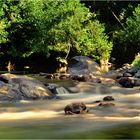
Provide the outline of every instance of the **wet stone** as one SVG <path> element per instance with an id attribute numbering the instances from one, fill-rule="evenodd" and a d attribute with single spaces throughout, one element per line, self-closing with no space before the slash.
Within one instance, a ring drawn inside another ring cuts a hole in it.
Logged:
<path id="1" fill-rule="evenodd" d="M 138 72 L 138 68 L 134 67 L 132 67 L 125 72 L 127 72 L 133 75 L 137 73 Z"/>
<path id="2" fill-rule="evenodd" d="M 103 101 L 99 100 L 97 100 L 92 103 L 101 103 Z"/>
<path id="3" fill-rule="evenodd" d="M 102 99 L 105 101 L 114 101 L 115 100 L 113 96 L 107 96 Z"/>
<path id="4" fill-rule="evenodd" d="M 126 77 L 131 77 L 134 76 L 130 73 L 124 73 L 123 76 Z"/>
<path id="5" fill-rule="evenodd" d="M 87 113 L 88 111 L 86 105 L 83 103 L 72 103 L 68 105 L 64 108 L 65 115 L 66 114 L 67 115 L 71 115 L 78 114 Z"/>
<path id="6" fill-rule="evenodd" d="M 140 78 L 140 71 L 138 71 L 135 75 L 136 78 Z"/>
<path id="7" fill-rule="evenodd" d="M 130 79 L 127 77 L 121 77 L 118 81 L 118 83 L 124 87 L 129 88 L 133 88 L 134 86 L 134 81 Z"/>
<path id="8" fill-rule="evenodd" d="M 70 79 L 81 82 L 85 82 L 86 80 L 85 76 L 81 75 L 74 75 L 70 77 L 72 78 Z"/>

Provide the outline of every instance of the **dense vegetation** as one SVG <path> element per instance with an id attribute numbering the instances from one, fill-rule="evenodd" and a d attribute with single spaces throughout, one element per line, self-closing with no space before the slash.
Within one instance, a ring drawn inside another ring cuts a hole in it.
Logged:
<path id="1" fill-rule="evenodd" d="M 115 1 L 91 1 L 65 0 L 61 1 L 43 0 L 22 0 L 18 1 L 10 0 L 0 0 L 0 49 L 1 59 L 4 55 L 9 58 L 15 58 L 26 57 L 28 58 L 36 54 L 45 55 L 46 57 L 50 57 L 54 59 L 58 57 L 63 57 L 68 58 L 74 55 L 86 55 L 91 57 L 95 60 L 105 59 L 109 59 L 111 56 L 117 58 L 115 63 L 122 64 L 127 62 L 131 63 L 135 56 L 140 50 L 139 46 L 140 44 L 140 6 L 137 4 L 140 2 L 135 2 L 127 1 L 129 2 Z"/>

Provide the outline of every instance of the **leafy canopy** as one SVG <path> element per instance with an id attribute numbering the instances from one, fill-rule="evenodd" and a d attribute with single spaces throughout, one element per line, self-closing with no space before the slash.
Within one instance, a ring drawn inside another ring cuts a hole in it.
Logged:
<path id="1" fill-rule="evenodd" d="M 124 62 L 124 63 L 132 61 L 137 53 L 140 52 L 140 46 L 139 48 L 140 44 L 140 5 L 136 7 L 133 12 L 133 15 L 126 18 L 126 22 L 123 23 L 123 24 L 125 28 L 122 29 L 118 31 L 115 31 L 114 34 L 113 38 L 115 43 L 117 44 L 115 45 L 113 46 L 116 46 L 114 50 L 115 50 L 116 54 L 120 54 L 119 57 L 121 57 Z"/>
<path id="2" fill-rule="evenodd" d="M 100 24 L 98 20 L 96 20 L 95 14 L 90 12 L 88 8 L 87 8 L 77 0 L 54 1 L 42 0 L 38 0 L 36 1 L 29 1 L 30 9 L 31 13 L 30 13 L 32 16 L 30 20 L 33 20 L 35 26 L 37 30 L 36 37 L 31 40 L 29 40 L 30 46 L 33 46 L 33 51 L 38 52 L 42 51 L 47 53 L 48 54 L 50 49 L 51 50 L 62 52 L 69 53 L 69 51 L 74 51 L 76 50 L 79 54 L 91 56 L 97 59 L 102 58 L 109 58 L 110 52 L 112 47 L 112 43 L 108 41 L 108 37 L 105 35 L 104 30 L 104 25 Z"/>
<path id="3" fill-rule="evenodd" d="M 26 57 L 36 52 L 44 52 L 48 57 L 51 50 L 61 53 L 65 53 L 66 57 L 67 57 L 70 51 L 75 51 L 80 54 L 90 56 L 96 59 L 108 59 L 112 48 L 112 43 L 108 41 L 108 38 L 104 32 L 105 29 L 103 24 L 100 23 L 96 18 L 95 13 L 91 13 L 88 8 L 81 4 L 79 0 L 65 0 L 61 1 L 43 0 L 21 0 L 19 1 L 8 0 L 4 1 L 0 1 L 0 45 L 8 46 L 6 52 L 14 56 L 21 56 Z"/>

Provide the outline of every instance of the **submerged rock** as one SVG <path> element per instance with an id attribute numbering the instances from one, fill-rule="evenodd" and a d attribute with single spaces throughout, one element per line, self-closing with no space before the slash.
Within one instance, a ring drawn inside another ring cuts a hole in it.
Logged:
<path id="1" fill-rule="evenodd" d="M 77 93 L 81 91 L 76 87 L 69 87 L 67 88 L 70 93 Z"/>
<path id="2" fill-rule="evenodd" d="M 45 78 L 49 79 L 53 79 L 54 78 L 53 74 L 47 74 L 46 73 Z"/>
<path id="3" fill-rule="evenodd" d="M 107 107 L 111 107 L 116 105 L 113 103 L 105 103 L 101 102 L 98 106 Z"/>
<path id="4" fill-rule="evenodd" d="M 74 103 L 67 105 L 64 109 L 66 115 L 71 115 L 76 114 L 87 113 L 88 111 L 86 105 L 83 103 Z"/>

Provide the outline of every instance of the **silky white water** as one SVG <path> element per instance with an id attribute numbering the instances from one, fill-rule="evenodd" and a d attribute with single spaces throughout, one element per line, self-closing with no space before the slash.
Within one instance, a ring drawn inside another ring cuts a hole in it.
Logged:
<path id="1" fill-rule="evenodd" d="M 8 132 L 11 137 L 9 138 L 75 138 L 81 134 L 81 137 L 79 136 L 78 137 L 82 139 L 82 135 L 85 133 L 86 135 L 88 132 L 94 132 L 92 137 L 90 133 L 90 138 L 94 138 L 97 131 L 100 139 L 101 132 L 107 130 L 111 131 L 113 127 L 114 128 L 120 128 L 127 125 L 139 124 L 140 120 L 140 91 L 138 87 L 129 89 L 119 87 L 115 86 L 110 88 L 110 93 L 102 94 L 97 86 L 93 87 L 93 92 L 84 92 L 69 94 L 64 94 L 58 95 L 61 99 L 53 100 L 29 101 L 22 101 L 14 103 L 1 103 L 0 112 L 1 112 L 0 117 L 0 123 L 1 125 L 0 130 L 3 128 L 12 132 Z M 84 102 L 89 109 L 89 113 L 85 114 L 69 115 L 64 115 L 64 107 L 68 104 L 73 102 Z M 97 100 L 101 100 L 108 95 L 115 97 L 115 101 L 110 101 L 115 104 L 115 106 L 109 107 L 103 107 L 97 105 L 100 103 L 93 103 Z M 4 134 L 0 134 L 3 138 L 7 138 L 5 132 L 2 133 Z M 27 136 L 26 134 L 27 129 L 29 134 Z"/>

